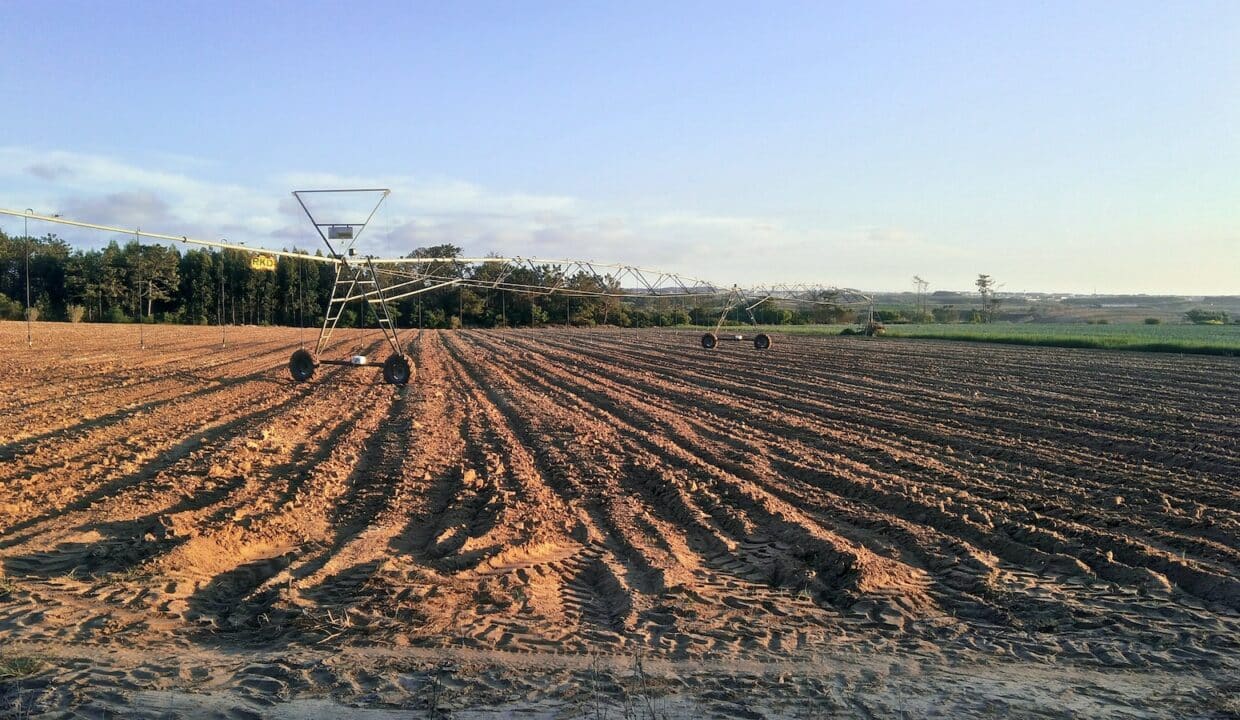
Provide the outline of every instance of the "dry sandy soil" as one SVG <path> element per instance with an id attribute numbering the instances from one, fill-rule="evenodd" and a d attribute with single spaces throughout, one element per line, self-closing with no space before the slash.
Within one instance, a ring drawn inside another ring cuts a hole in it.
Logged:
<path id="1" fill-rule="evenodd" d="M 0 332 L 0 717 L 611 717 L 1236 717 L 1240 710 L 1240 360 L 850 337 L 781 339 L 766 353 L 735 342 L 704 352 L 693 334 L 649 331 L 426 332 L 407 336 L 420 376 L 404 389 L 381 384 L 378 370 L 323 367 L 313 382 L 294 384 L 284 366 L 300 335 L 295 329 L 232 329 L 222 350 L 217 328 L 148 328 L 143 352 L 134 326 L 35 325 L 35 349 L 26 350 L 24 325 L 3 322 Z M 384 357 L 374 334 L 344 336 L 337 353 L 372 345 Z"/>

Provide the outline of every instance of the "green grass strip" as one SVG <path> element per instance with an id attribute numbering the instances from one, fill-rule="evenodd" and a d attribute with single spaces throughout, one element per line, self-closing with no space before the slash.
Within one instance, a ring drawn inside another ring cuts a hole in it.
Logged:
<path id="1" fill-rule="evenodd" d="M 896 324 L 886 325 L 885 337 L 893 338 L 924 339 L 1083 349 L 1096 349 L 1240 357 L 1240 326 L 1219 326 L 1118 324 L 1098 325 L 1051 323 L 999 323 L 978 325 Z M 764 332 L 791 335 L 836 336 L 854 325 L 786 325 L 739 328 L 735 326 L 724 328 L 722 332 Z"/>
<path id="2" fill-rule="evenodd" d="M 1240 349 L 1234 346 L 1171 341 L 1151 342 L 1112 337 L 1027 336 L 990 334 L 986 335 L 963 333 L 912 333 L 888 332 L 887 336 L 895 338 L 927 339 L 1049 347 L 1095 349 L 1229 356 L 1240 357 Z"/>

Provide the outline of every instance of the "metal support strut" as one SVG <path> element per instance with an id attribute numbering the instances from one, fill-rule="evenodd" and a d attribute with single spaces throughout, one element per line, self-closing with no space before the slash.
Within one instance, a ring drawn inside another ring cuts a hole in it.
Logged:
<path id="1" fill-rule="evenodd" d="M 714 349 L 720 340 L 733 341 L 743 341 L 749 339 L 753 342 L 755 349 L 763 350 L 771 348 L 771 337 L 765 333 L 756 333 L 748 338 L 742 334 L 724 334 L 720 332 L 729 312 L 738 307 L 743 307 L 748 315 L 751 325 L 756 329 L 757 325 L 753 310 L 762 304 L 772 299 L 772 295 L 766 295 L 751 304 L 748 296 L 738 288 L 734 287 L 727 299 L 714 331 L 705 333 L 701 339 L 702 347 L 706 349 Z"/>
<path id="2" fill-rule="evenodd" d="M 361 303 L 363 320 L 369 305 L 385 338 L 391 348 L 391 353 L 383 365 L 384 380 L 390 384 L 404 385 L 413 377 L 413 366 L 400 344 L 398 330 L 387 301 L 385 290 L 372 264 L 367 260 L 365 264 L 347 263 L 338 264 L 331 297 L 313 354 L 303 349 L 295 351 L 290 361 L 290 373 L 296 381 L 310 380 L 314 373 L 314 368 L 321 364 L 352 366 L 371 365 L 369 358 L 363 355 L 355 355 L 347 359 L 325 359 L 321 357 L 328 347 L 332 335 L 350 302 L 355 300 Z"/>
<path id="3" fill-rule="evenodd" d="M 391 348 L 391 353 L 382 365 L 384 382 L 397 385 L 407 384 L 415 372 L 412 364 L 400 344 L 398 331 L 372 258 L 366 256 L 362 262 L 352 261 L 354 254 L 353 245 L 372 218 L 389 191 L 383 189 L 371 190 L 295 191 L 294 195 L 337 262 L 331 296 L 313 354 L 303 348 L 294 352 L 289 363 L 290 375 L 299 382 L 311 379 L 318 365 L 364 366 L 372 364 L 366 355 L 355 355 L 347 359 L 325 359 L 321 357 L 328 347 L 332 335 L 350 302 L 358 299 L 362 306 L 362 321 L 367 316 L 366 308 L 370 307 L 385 338 Z M 361 222 L 331 218 L 316 218 L 301 195 L 310 193 L 380 193 L 378 201 Z M 344 242 L 339 252 L 331 243 L 328 235 Z M 323 228 L 328 228 L 328 234 L 324 235 Z"/>

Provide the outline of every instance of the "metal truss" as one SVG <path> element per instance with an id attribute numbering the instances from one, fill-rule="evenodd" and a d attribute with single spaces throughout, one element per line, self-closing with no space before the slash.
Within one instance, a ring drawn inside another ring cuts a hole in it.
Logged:
<path id="1" fill-rule="evenodd" d="M 332 336 L 350 301 L 369 305 L 392 351 L 383 365 L 385 381 L 401 385 L 413 377 L 413 367 L 401 344 L 389 303 L 442 288 L 456 286 L 524 294 L 633 299 L 693 298 L 718 302 L 721 312 L 714 332 L 702 337 L 702 346 L 712 349 L 719 339 L 738 340 L 752 339 L 758 349 L 770 348 L 770 337 L 760 332 L 749 339 L 742 335 L 718 335 L 729 312 L 742 307 L 756 326 L 753 311 L 764 303 L 830 306 L 867 306 L 872 324 L 873 298 L 855 289 L 817 285 L 783 283 L 746 287 L 720 285 L 692 276 L 631 265 L 595 262 L 581 259 L 544 259 L 525 257 L 414 257 L 384 258 L 357 254 L 355 245 L 391 190 L 379 189 L 301 190 L 292 192 L 329 252 L 325 255 L 265 249 L 232 243 L 148 232 L 0 208 L 0 214 L 149 238 L 336 265 L 331 297 L 313 354 L 303 348 L 293 353 L 288 369 L 299 382 L 311 378 L 319 364 L 370 365 L 368 357 L 356 356 L 346 359 L 324 359 Z M 374 204 L 350 217 L 318 217 L 305 200 L 329 195 L 378 196 Z"/>

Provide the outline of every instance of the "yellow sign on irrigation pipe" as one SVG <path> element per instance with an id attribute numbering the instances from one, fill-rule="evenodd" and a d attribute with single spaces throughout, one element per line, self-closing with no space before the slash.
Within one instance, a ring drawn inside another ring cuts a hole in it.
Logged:
<path id="1" fill-rule="evenodd" d="M 250 263 L 251 269 L 261 271 L 275 271 L 277 267 L 277 261 L 274 255 L 259 254 L 252 257 Z"/>

